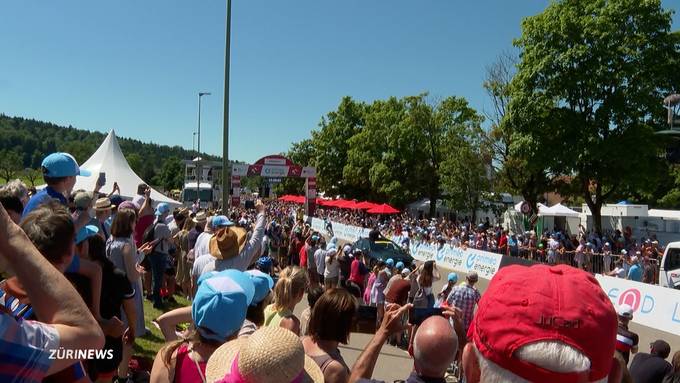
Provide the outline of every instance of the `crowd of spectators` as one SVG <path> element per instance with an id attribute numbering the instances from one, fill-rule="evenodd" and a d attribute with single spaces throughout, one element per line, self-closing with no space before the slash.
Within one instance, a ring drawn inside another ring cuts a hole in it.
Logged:
<path id="1" fill-rule="evenodd" d="M 467 382 L 581 381 L 585 382 L 658 381 L 676 382 L 680 373 L 680 354 L 676 353 L 673 366 L 664 361 L 670 354 L 670 346 L 660 340 L 652 345 L 649 354 L 637 353 L 627 369 L 627 352 L 636 353 L 635 334 L 626 328 L 633 312 L 625 305 L 616 308 L 588 272 L 587 257 L 577 268 L 564 265 L 507 266 L 498 271 L 484 295 L 477 290 L 478 275 L 470 272 L 460 284 L 456 273 L 449 273 L 441 291 L 435 291 L 434 284 L 444 276 L 434 261 L 407 263 L 376 259 L 311 228 L 297 205 L 258 201 L 252 209 L 236 208 L 225 211 L 191 211 L 152 201 L 149 187 L 141 184 L 132 202 L 120 196 L 116 184 L 110 194 L 101 193 L 103 179 L 90 191 L 72 191 L 76 176 L 89 176 L 68 153 L 54 153 L 42 162 L 47 188 L 31 194 L 18 182 L 0 188 L 0 341 L 0 381 L 130 382 L 133 378 L 128 367 L 136 339 L 146 334 L 143 300 L 148 299 L 165 313 L 154 320 L 168 343 L 158 351 L 147 379 L 153 382 L 370 382 L 384 343 L 402 344 L 412 357 L 413 371 L 405 382 L 444 382 L 453 364 L 458 367 L 459 377 Z M 389 219 L 322 209 L 317 215 L 332 226 L 333 221 L 373 228 L 370 241 L 382 235 L 399 237 L 406 248 L 420 242 L 512 252 L 514 235 L 487 222 L 477 226 L 465 221 L 413 220 L 404 215 Z M 613 253 L 644 251 L 651 255 L 662 250 L 654 243 L 639 245 L 626 233 L 601 238 L 585 232 L 576 234 L 576 240 L 599 249 L 609 247 Z M 344 360 L 340 345 L 349 343 L 350 333 L 361 328 L 373 337 L 352 366 Z M 541 260 L 542 238 L 568 246 L 571 237 L 556 231 L 528 241 L 529 258 Z M 168 311 L 168 304 L 181 294 L 191 299 L 191 305 Z M 306 297 L 310 307 L 298 317 L 295 310 Z M 618 339 L 632 339 L 627 351 L 620 347 Z M 189 324 L 187 331 L 176 332 L 179 323 Z"/>

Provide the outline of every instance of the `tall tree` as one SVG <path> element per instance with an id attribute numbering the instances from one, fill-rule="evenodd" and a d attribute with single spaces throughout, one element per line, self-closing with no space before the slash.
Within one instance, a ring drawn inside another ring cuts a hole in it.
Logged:
<path id="1" fill-rule="evenodd" d="M 5 182 L 9 182 L 10 180 L 15 179 L 18 175 L 22 168 L 22 159 L 16 151 L 12 150 L 2 150 L 0 153 L 0 179 L 4 179 Z"/>
<path id="2" fill-rule="evenodd" d="M 23 171 L 23 176 L 24 176 L 26 180 L 28 180 L 31 187 L 35 187 L 37 181 L 42 180 L 42 172 L 38 170 L 31 168 L 25 168 Z"/>
<path id="3" fill-rule="evenodd" d="M 182 189 L 184 179 L 183 174 L 183 166 L 181 160 L 175 157 L 171 157 L 163 163 L 161 170 L 157 177 L 156 183 L 166 191 L 170 191 L 174 189 Z"/>
<path id="4" fill-rule="evenodd" d="M 323 118 L 319 125 L 321 129 L 312 133 L 313 140 L 316 156 L 316 166 L 318 171 L 317 184 L 318 188 L 330 195 L 344 194 L 351 190 L 343 182 L 343 170 L 347 162 L 348 140 L 362 129 L 364 124 L 363 120 L 365 104 L 354 100 L 350 97 L 344 97 L 336 110 L 329 113 Z"/>
<path id="5" fill-rule="evenodd" d="M 542 14 L 525 19 L 522 24 L 522 36 L 514 42 L 521 51 L 518 71 L 513 81 L 513 102 L 525 109 L 537 111 L 543 122 L 538 124 L 516 124 L 520 134 L 543 150 L 555 150 L 555 158 L 550 164 L 550 173 L 568 176 L 568 182 L 563 182 L 560 189 L 563 194 L 581 194 L 592 213 L 596 230 L 602 230 L 601 209 L 604 202 L 624 184 L 643 188 L 650 183 L 648 176 L 655 173 L 657 149 L 653 133 L 663 112 L 660 102 L 669 73 L 669 57 L 677 53 L 674 41 L 670 36 L 671 12 L 662 9 L 660 0 L 563 0 L 551 3 Z M 550 137 L 554 146 L 544 145 L 543 137 Z M 537 130 L 549 128 L 549 134 Z"/>

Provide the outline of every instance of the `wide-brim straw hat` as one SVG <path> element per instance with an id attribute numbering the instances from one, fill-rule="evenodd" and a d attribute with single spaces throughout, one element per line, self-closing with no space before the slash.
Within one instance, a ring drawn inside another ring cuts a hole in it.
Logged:
<path id="1" fill-rule="evenodd" d="M 100 198 L 96 200 L 95 205 L 95 207 L 94 207 L 96 211 L 101 211 L 115 208 L 115 205 L 112 204 L 109 198 L 103 197 L 105 198 Z"/>
<path id="2" fill-rule="evenodd" d="M 197 223 L 202 223 L 207 222 L 207 216 L 205 212 L 201 211 L 202 212 L 198 212 L 193 219 L 194 222 Z"/>
<path id="3" fill-rule="evenodd" d="M 224 344 L 214 351 L 206 366 L 206 377 L 208 382 L 220 381 L 228 374 L 238 373 L 242 377 L 243 381 L 257 383 L 286 383 L 291 382 L 300 376 L 300 382 L 308 383 L 309 382 L 320 383 L 324 382 L 324 376 L 317 364 L 310 357 L 306 356 L 300 338 L 292 332 L 281 327 L 272 326 L 260 328 L 249 337 L 237 339 Z"/>
<path id="4" fill-rule="evenodd" d="M 239 255 L 245 247 L 247 238 L 247 233 L 243 228 L 237 227 L 225 227 L 220 229 L 210 238 L 209 245 L 210 254 L 216 258 L 225 260 L 233 258 Z"/>

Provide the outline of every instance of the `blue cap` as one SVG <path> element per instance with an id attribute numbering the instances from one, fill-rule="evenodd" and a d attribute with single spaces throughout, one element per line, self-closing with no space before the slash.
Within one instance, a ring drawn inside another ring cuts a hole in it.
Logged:
<path id="1" fill-rule="evenodd" d="M 338 241 L 337 237 L 332 237 L 328 244 L 326 248 L 327 251 L 333 249 L 337 249 L 337 241 Z"/>
<path id="2" fill-rule="evenodd" d="M 271 258 L 267 256 L 262 256 L 264 257 L 261 257 L 257 260 L 256 265 L 257 269 L 263 272 L 267 273 L 271 272 L 271 270 L 273 263 Z"/>
<path id="3" fill-rule="evenodd" d="M 400 261 L 396 263 L 396 268 L 400 270 L 404 268 L 405 265 L 404 264 L 402 261 Z"/>
<path id="4" fill-rule="evenodd" d="M 458 280 L 458 275 L 454 272 L 448 274 L 448 281 L 456 283 Z"/>
<path id="5" fill-rule="evenodd" d="M 394 267 L 394 260 L 391 258 L 390 258 L 385 261 L 386 265 L 387 265 L 391 268 Z"/>
<path id="6" fill-rule="evenodd" d="M 256 305 L 263 301 L 269 294 L 274 285 L 274 282 L 271 276 L 259 270 L 249 270 L 244 273 L 249 275 L 254 285 L 255 289 L 255 293 L 251 305 Z"/>
<path id="7" fill-rule="evenodd" d="M 241 271 L 230 269 L 216 274 L 203 280 L 198 289 L 192 305 L 192 319 L 202 337 L 216 341 L 223 342 L 228 338 L 239 331 L 246 317 L 247 308 L 252 302 L 255 291 L 255 287 L 249 276 Z"/>
<path id="8" fill-rule="evenodd" d="M 76 235 L 75 242 L 77 244 L 79 244 L 85 240 L 95 235 L 99 232 L 99 228 L 97 226 L 91 225 L 87 225 L 80 229 Z"/>
<path id="9" fill-rule="evenodd" d="M 224 227 L 233 226 L 234 224 L 233 222 L 229 220 L 226 216 L 223 215 L 219 215 L 212 218 L 212 227 Z"/>
<path id="10" fill-rule="evenodd" d="M 73 176 L 90 176 L 91 172 L 80 168 L 73 156 L 67 153 L 57 152 L 58 153 L 53 153 L 44 158 L 42 162 L 43 176 L 54 178 Z"/>
<path id="11" fill-rule="evenodd" d="M 159 203 L 156 208 L 155 213 L 156 216 L 161 216 L 170 212 L 170 206 L 166 203 Z"/>

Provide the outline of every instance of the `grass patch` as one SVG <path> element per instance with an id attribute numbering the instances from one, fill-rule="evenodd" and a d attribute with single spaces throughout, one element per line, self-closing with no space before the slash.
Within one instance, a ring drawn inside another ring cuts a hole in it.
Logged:
<path id="1" fill-rule="evenodd" d="M 137 338 L 134 347 L 134 355 L 140 357 L 154 359 L 158 351 L 165 343 L 163 335 L 151 322 L 154 319 L 161 315 L 163 312 L 157 309 L 153 308 L 153 303 L 144 298 L 144 313 L 145 325 L 150 331 L 145 336 Z M 168 308 L 166 311 L 181 307 L 189 306 L 191 302 L 182 297 L 175 295 L 175 299 L 177 300 L 177 304 L 168 304 Z"/>

